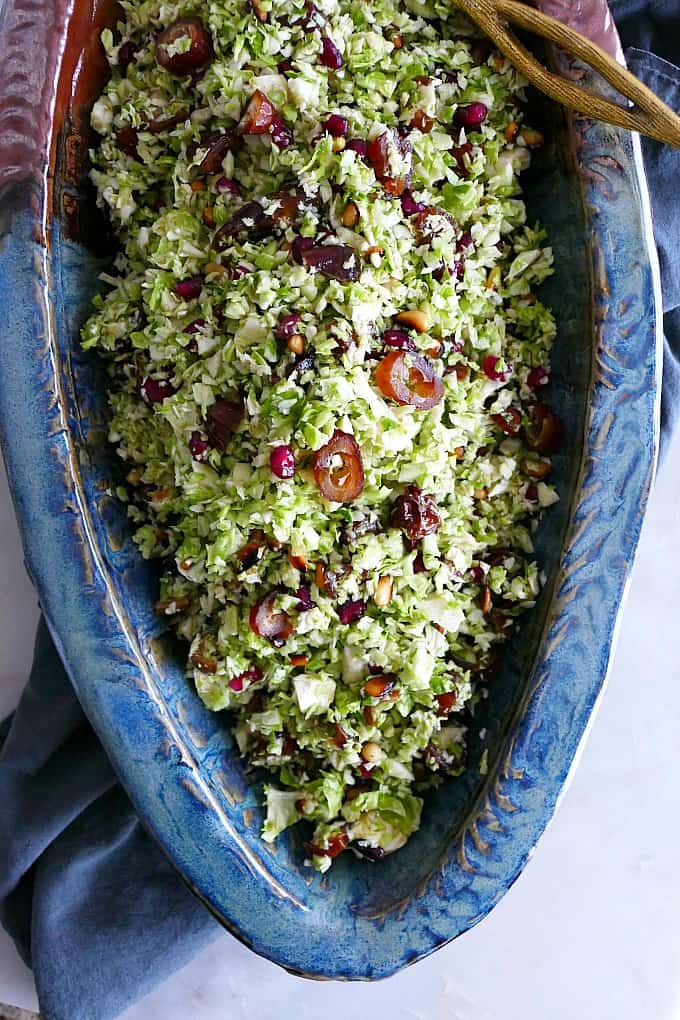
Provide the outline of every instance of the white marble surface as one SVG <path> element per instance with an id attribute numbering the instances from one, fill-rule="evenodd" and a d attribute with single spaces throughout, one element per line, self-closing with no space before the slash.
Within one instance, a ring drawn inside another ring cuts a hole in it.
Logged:
<path id="1" fill-rule="evenodd" d="M 226 935 L 125 1015 L 125 1020 L 228 1020 L 334 1020 L 342 1016 L 376 1016 L 399 1020 L 676 1020 L 680 1015 L 680 883 L 676 877 L 680 834 L 680 619 L 680 439 L 657 483 L 640 550 L 607 691 L 579 769 L 557 815 L 528 868 L 490 917 L 466 936 L 406 972 L 376 985 L 313 983 L 294 978 L 258 958 Z M 35 615 L 34 600 L 22 573 L 20 553 L 4 487 L 0 489 L 0 578 L 0 707 L 7 708 L 16 697 L 28 660 Z M 36 1007 L 30 974 L 20 963 L 8 939 L 3 935 L 0 939 L 0 1001 Z"/>

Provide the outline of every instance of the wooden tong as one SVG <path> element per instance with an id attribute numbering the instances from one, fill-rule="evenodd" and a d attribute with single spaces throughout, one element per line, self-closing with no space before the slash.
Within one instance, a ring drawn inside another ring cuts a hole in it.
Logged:
<path id="1" fill-rule="evenodd" d="M 638 132 L 680 149 L 680 117 L 632 74 L 592 41 L 563 23 L 517 0 L 453 0 L 483 31 L 506 57 L 534 86 L 554 100 L 589 117 Z M 528 31 L 556 44 L 597 71 L 624 97 L 633 102 L 632 106 L 607 99 L 546 69 L 517 38 L 509 25 Z"/>

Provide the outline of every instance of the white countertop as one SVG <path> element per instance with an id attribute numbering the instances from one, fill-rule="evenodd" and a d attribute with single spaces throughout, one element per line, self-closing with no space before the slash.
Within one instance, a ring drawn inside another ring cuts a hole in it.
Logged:
<path id="1" fill-rule="evenodd" d="M 292 977 L 260 959 L 226 935 L 125 1015 L 125 1020 L 275 1020 L 334 1020 L 346 1016 L 415 1020 L 676 1020 L 680 1015 L 680 883 L 677 878 L 680 813 L 680 440 L 662 470 L 649 511 L 606 694 L 579 768 L 558 813 L 525 872 L 491 915 L 469 934 L 402 974 L 374 985 L 313 983 Z M 28 667 L 36 612 L 34 596 L 23 574 L 17 534 L 3 476 L 0 480 L 0 717 L 15 703 Z M 0 931 L 0 1002 L 37 1008 L 30 973 L 21 964 L 9 939 Z"/>

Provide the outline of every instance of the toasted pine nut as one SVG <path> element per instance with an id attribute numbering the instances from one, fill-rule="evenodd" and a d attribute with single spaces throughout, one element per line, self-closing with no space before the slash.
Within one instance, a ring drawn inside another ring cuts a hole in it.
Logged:
<path id="1" fill-rule="evenodd" d="M 346 140 L 343 136 L 338 136 L 333 138 L 332 147 L 333 152 L 336 153 L 343 151 L 346 145 Z"/>
<path id="2" fill-rule="evenodd" d="M 294 334 L 287 340 L 287 347 L 290 352 L 300 356 L 304 352 L 305 342 L 303 336 L 300 334 Z"/>
<path id="3" fill-rule="evenodd" d="M 403 45 L 403 38 L 399 35 L 395 35 L 391 41 L 394 49 L 401 49 Z"/>
<path id="4" fill-rule="evenodd" d="M 128 473 L 126 477 L 127 481 L 131 484 L 135 485 L 139 483 L 141 479 L 143 472 L 141 468 L 132 468 Z"/>
<path id="5" fill-rule="evenodd" d="M 377 606 L 382 607 L 388 605 L 392 598 L 393 590 L 393 583 L 392 578 L 388 575 L 382 575 L 379 579 L 376 585 L 374 595 L 374 602 Z"/>
<path id="6" fill-rule="evenodd" d="M 213 207 L 207 206 L 203 209 L 202 218 L 205 225 L 211 228 L 215 226 L 215 220 L 214 211 Z"/>
<path id="7" fill-rule="evenodd" d="M 497 290 L 501 281 L 501 272 L 500 267 L 496 266 L 490 270 L 487 278 L 486 289 L 491 290 Z"/>
<path id="8" fill-rule="evenodd" d="M 508 142 L 511 142 L 515 140 L 519 132 L 519 124 L 515 121 L 511 121 L 506 127 L 504 133 L 505 137 Z"/>
<path id="9" fill-rule="evenodd" d="M 358 223 L 360 216 L 358 207 L 354 202 L 350 201 L 345 207 L 342 214 L 342 222 L 345 227 L 352 228 Z"/>
<path id="10" fill-rule="evenodd" d="M 534 129 L 523 127 L 520 134 L 520 137 L 528 147 L 533 148 L 542 146 L 544 143 L 544 136 L 538 131 Z"/>
<path id="11" fill-rule="evenodd" d="M 371 764 L 377 764 L 383 760 L 385 756 L 385 754 L 381 747 L 375 742 L 369 741 L 361 748 L 361 756 L 364 761 Z"/>
<path id="12" fill-rule="evenodd" d="M 488 497 L 488 491 L 484 486 L 483 488 L 475 489 L 473 493 L 474 498 L 478 500 L 486 500 Z"/>
<path id="13" fill-rule="evenodd" d="M 426 315 L 422 310 L 413 309 L 401 312 L 396 316 L 396 320 L 401 323 L 412 328 L 418 333 L 426 333 L 431 326 Z"/>
<path id="14" fill-rule="evenodd" d="M 488 586 L 485 586 L 482 591 L 480 606 L 481 610 L 485 615 L 488 614 L 492 607 L 492 601 L 491 592 Z"/>
<path id="15" fill-rule="evenodd" d="M 299 667 L 307 665 L 310 657 L 307 655 L 302 654 L 300 655 L 291 655 L 289 658 L 289 662 L 294 666 Z"/>
<path id="16" fill-rule="evenodd" d="M 194 180 L 191 184 L 192 191 L 197 192 L 205 191 L 206 187 L 205 182 L 201 180 Z"/>
<path id="17" fill-rule="evenodd" d="M 541 479 L 547 477 L 550 473 L 552 469 L 552 465 L 550 461 L 542 460 L 533 460 L 526 458 L 519 463 L 525 474 L 534 479 Z"/>
<path id="18" fill-rule="evenodd" d="M 205 266 L 205 271 L 206 275 L 214 274 L 221 275 L 229 275 L 229 269 L 221 264 L 210 261 Z"/>

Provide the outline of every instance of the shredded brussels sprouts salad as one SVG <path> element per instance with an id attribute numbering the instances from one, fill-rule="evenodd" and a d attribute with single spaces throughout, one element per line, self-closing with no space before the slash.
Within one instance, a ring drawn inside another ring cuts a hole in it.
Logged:
<path id="1" fill-rule="evenodd" d="M 544 232 L 527 224 L 518 178 L 542 136 L 523 121 L 524 80 L 445 0 L 424 4 L 385 0 L 208 0 L 201 4 L 122 1 L 124 21 L 102 34 L 112 78 L 91 113 L 101 141 L 93 155 L 92 180 L 120 238 L 120 252 L 82 335 L 84 346 L 104 353 L 110 368 L 111 439 L 126 466 L 128 485 L 120 488 L 142 553 L 166 564 L 158 608 L 190 644 L 189 661 L 197 691 L 210 710 L 231 710 L 238 747 L 247 760 L 270 771 L 263 838 L 268 842 L 302 818 L 312 822 L 307 863 L 324 872 L 346 847 L 373 861 L 399 848 L 419 826 L 423 790 L 465 769 L 465 724 L 497 670 L 499 648 L 540 588 L 530 537 L 540 511 L 558 499 L 547 478 L 562 435 L 559 421 L 542 398 L 556 324 L 534 291 L 552 269 Z"/>

